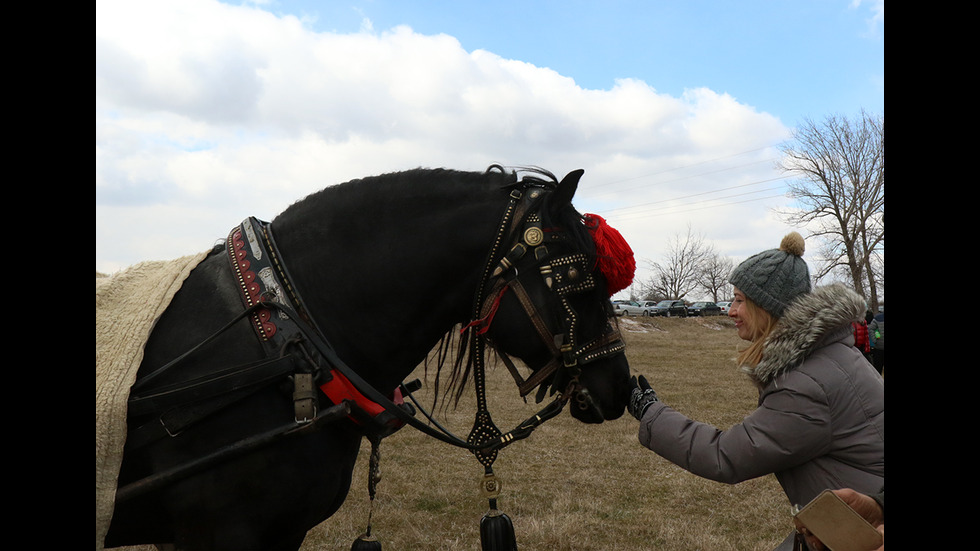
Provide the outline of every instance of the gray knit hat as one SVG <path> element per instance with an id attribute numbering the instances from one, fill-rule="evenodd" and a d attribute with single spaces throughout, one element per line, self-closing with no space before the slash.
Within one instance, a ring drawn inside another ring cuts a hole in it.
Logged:
<path id="1" fill-rule="evenodd" d="M 730 283 L 744 293 L 747 298 L 777 318 L 781 317 L 787 305 L 799 296 L 810 292 L 811 288 L 809 271 L 806 263 L 802 258 L 805 247 L 804 238 L 798 232 L 791 232 L 783 238 L 779 248 L 765 251 L 752 256 L 737 266 L 729 278 Z"/>

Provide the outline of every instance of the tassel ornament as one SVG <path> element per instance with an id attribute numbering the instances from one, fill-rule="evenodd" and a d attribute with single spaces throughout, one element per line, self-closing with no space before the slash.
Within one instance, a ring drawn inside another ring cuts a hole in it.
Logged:
<path id="1" fill-rule="evenodd" d="M 597 260 L 597 267 L 606 279 L 610 296 L 627 287 L 632 283 L 636 267 L 633 250 L 618 231 L 607 224 L 601 216 L 594 214 L 584 214 L 584 224 L 591 234 L 596 246 Z"/>
<path id="2" fill-rule="evenodd" d="M 372 528 L 372 519 L 377 485 L 381 478 L 380 471 L 380 437 L 374 436 L 368 436 L 372 448 L 369 462 L 368 485 L 370 505 L 369 507 L 367 527 L 365 533 L 360 536 L 352 543 L 351 551 L 382 551 L 382 546 L 380 541 L 371 534 Z"/>

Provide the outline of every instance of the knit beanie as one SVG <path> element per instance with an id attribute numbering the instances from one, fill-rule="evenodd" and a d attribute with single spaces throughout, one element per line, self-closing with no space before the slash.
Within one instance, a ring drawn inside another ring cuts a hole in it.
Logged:
<path id="1" fill-rule="evenodd" d="M 737 266 L 729 278 L 729 282 L 743 293 L 754 303 L 777 318 L 781 317 L 787 305 L 799 296 L 810 292 L 811 288 L 810 277 L 807 265 L 802 257 L 806 245 L 803 238 L 798 232 L 791 232 L 784 237 L 778 249 L 767 250 L 752 256 Z"/>

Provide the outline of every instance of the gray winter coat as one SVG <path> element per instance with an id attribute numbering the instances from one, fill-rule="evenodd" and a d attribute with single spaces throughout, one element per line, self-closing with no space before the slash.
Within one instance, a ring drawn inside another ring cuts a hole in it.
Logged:
<path id="1" fill-rule="evenodd" d="M 738 424 L 724 431 L 692 420 L 659 401 L 649 407 L 640 422 L 639 439 L 642 444 L 686 470 L 708 479 L 731 484 L 774 473 L 791 503 L 803 506 L 825 489 L 851 488 L 870 495 L 882 490 L 884 477 L 884 381 L 855 346 L 850 322 L 864 317 L 864 299 L 841 285 L 819 287 L 791 302 L 767 342 L 761 363 L 746 372 L 760 389 L 759 407 Z"/>

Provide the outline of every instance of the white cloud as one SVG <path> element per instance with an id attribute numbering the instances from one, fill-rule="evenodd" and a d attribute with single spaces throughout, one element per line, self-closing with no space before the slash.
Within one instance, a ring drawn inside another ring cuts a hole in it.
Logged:
<path id="1" fill-rule="evenodd" d="M 869 14 L 867 17 L 868 30 L 869 34 L 876 34 L 883 28 L 885 19 L 885 0 L 852 0 L 850 7 L 853 9 L 860 9 L 862 5 L 867 6 Z"/>
<path id="2" fill-rule="evenodd" d="M 641 257 L 655 257 L 673 233 L 684 233 L 688 222 L 708 236 L 754 252 L 776 245 L 785 228 L 766 214 L 766 202 L 678 209 L 678 213 L 637 209 L 628 217 L 621 208 L 772 179 L 773 145 L 787 137 L 787 129 L 776 119 L 721 93 L 697 87 L 676 98 L 658 92 L 648 83 L 624 78 L 607 90 L 588 90 L 555 71 L 482 51 L 467 52 L 453 36 L 420 34 L 404 26 L 376 33 L 368 20 L 353 34 L 315 32 L 299 18 L 204 0 L 97 2 L 96 125 L 96 270 L 112 271 L 139 260 L 173 257 L 203 250 L 248 214 L 270 219 L 289 204 L 322 187 L 366 175 L 426 165 L 481 170 L 492 163 L 540 165 L 560 175 L 577 168 L 587 169 L 576 204 L 585 212 L 606 212 Z M 765 233 L 762 245 L 750 233 Z"/>

